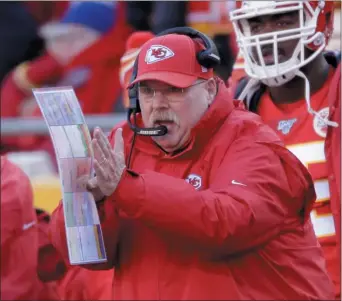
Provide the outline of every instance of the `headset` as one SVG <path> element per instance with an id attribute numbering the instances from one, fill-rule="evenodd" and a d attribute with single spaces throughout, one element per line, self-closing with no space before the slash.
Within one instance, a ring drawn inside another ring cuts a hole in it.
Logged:
<path id="1" fill-rule="evenodd" d="M 168 29 L 158 34 L 157 36 L 161 36 L 170 34 L 174 34 L 185 35 L 193 39 L 198 38 L 203 42 L 205 49 L 199 51 L 196 55 L 198 63 L 202 66 L 209 69 L 213 68 L 220 64 L 220 57 L 217 48 L 214 43 L 209 37 L 202 33 L 192 28 L 188 27 L 177 27 Z M 167 134 L 167 127 L 163 126 L 159 126 L 154 128 L 140 128 L 136 126 L 136 114 L 142 111 L 139 104 L 138 87 L 138 82 L 129 88 L 129 107 L 127 117 L 127 121 L 132 131 L 136 134 L 146 136 L 163 136 Z M 132 82 L 136 79 L 138 71 L 138 66 L 139 54 L 134 63 L 130 82 Z M 133 116 L 134 124 L 132 124 L 131 119 L 132 114 Z"/>

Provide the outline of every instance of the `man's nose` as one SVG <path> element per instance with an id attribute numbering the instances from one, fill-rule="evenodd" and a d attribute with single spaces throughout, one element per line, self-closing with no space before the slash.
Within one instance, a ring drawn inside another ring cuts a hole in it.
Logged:
<path id="1" fill-rule="evenodd" d="M 275 31 L 276 26 L 275 23 L 270 20 L 268 20 L 265 22 L 264 23 L 263 30 L 262 28 L 263 33 L 269 33 Z"/>
<path id="2" fill-rule="evenodd" d="M 266 34 L 271 33 L 276 31 L 275 26 L 275 25 L 272 21 L 268 20 L 269 21 L 265 21 L 261 26 L 261 28 L 257 34 Z M 264 37 L 260 37 L 260 41 L 268 40 L 269 38 Z"/>
<path id="3" fill-rule="evenodd" d="M 155 90 L 155 94 L 153 98 L 153 108 L 159 109 L 162 108 L 167 108 L 169 106 L 168 101 L 163 92 L 157 90 L 156 92 Z"/>

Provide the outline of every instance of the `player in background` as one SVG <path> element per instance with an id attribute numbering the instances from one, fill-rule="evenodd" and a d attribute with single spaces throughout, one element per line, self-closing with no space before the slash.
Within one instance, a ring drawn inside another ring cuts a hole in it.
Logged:
<path id="1" fill-rule="evenodd" d="M 341 220 L 341 114 L 341 85 L 340 52 L 324 52 L 333 31 L 334 3 L 329 1 L 240 1 L 231 16 L 238 44 L 245 61 L 245 71 L 248 76 L 242 79 L 237 86 L 235 93 L 236 98 L 243 100 L 249 110 L 255 112 L 282 137 L 286 145 L 306 166 L 313 177 L 317 198 L 311 217 L 315 232 L 322 247 L 326 260 L 328 270 L 336 288 L 336 298 L 340 298 Z"/>

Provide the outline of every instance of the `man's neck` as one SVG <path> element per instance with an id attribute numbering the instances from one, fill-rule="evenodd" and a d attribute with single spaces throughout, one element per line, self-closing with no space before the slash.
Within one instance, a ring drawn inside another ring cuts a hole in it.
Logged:
<path id="1" fill-rule="evenodd" d="M 287 83 L 279 87 L 270 87 L 268 88 L 270 95 L 272 99 L 275 104 L 280 104 L 293 103 L 304 99 L 305 95 L 305 80 L 297 76 Z M 308 79 L 310 84 L 310 93 L 311 95 L 320 89 L 324 84 L 328 76 L 329 72 L 329 65 L 323 55 L 322 53 L 310 63 L 302 68 L 301 70 L 305 75 Z"/>

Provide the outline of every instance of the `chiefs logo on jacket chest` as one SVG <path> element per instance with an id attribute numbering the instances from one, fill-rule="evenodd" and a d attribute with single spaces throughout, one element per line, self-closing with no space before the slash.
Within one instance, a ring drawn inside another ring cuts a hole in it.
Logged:
<path id="1" fill-rule="evenodd" d="M 195 174 L 191 174 L 184 180 L 191 185 L 197 190 L 202 186 L 202 178 L 199 176 Z"/>

